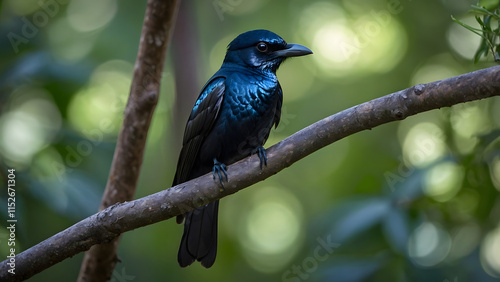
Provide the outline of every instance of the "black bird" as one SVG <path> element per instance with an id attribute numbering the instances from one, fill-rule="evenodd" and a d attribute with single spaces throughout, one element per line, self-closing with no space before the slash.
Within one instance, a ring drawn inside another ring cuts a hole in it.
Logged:
<path id="1" fill-rule="evenodd" d="M 277 126 L 280 120 L 282 101 L 282 90 L 276 76 L 277 69 L 286 58 L 310 54 L 313 52 L 302 45 L 286 43 L 281 37 L 267 30 L 252 30 L 239 35 L 228 46 L 226 55 L 221 67 L 204 86 L 194 106 L 187 123 L 183 139 L 183 145 L 178 162 L 173 186 L 198 177 L 212 171 L 214 180 L 216 176 L 221 184 L 227 179 L 226 166 L 255 153 L 259 155 L 262 164 L 268 164 L 263 146 L 266 141 L 273 125 Z M 176 217 L 179 224 L 185 219 L 184 231 L 178 254 L 179 265 L 184 268 L 197 260 L 206 268 L 211 267 L 215 261 L 217 249 L 217 228 L 219 200 Z"/>

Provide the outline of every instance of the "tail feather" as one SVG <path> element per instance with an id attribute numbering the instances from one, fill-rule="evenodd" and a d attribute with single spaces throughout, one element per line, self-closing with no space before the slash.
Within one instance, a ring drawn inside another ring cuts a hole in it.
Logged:
<path id="1" fill-rule="evenodd" d="M 185 221 L 184 230 L 178 254 L 178 262 L 181 267 L 185 267 L 190 265 L 196 260 L 200 261 L 202 265 L 207 268 L 211 267 L 215 261 L 217 250 L 217 236 L 218 214 L 219 201 L 215 201 L 185 214 Z"/>

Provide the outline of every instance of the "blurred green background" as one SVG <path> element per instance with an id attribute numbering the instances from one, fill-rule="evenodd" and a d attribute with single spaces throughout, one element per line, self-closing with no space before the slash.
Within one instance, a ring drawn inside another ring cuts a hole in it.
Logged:
<path id="1" fill-rule="evenodd" d="M 222 200 L 220 208 L 218 258 L 209 271 L 196 264 L 185 269 L 178 268 L 176 258 L 183 227 L 170 220 L 125 233 L 119 249 L 120 260 L 111 281 L 488 281 L 497 281 L 500 275 L 500 99 L 496 97 L 428 112 L 351 136 L 311 155 L 269 179 Z M 315 55 L 287 61 L 277 73 L 285 94 L 282 121 L 267 141 L 266 148 L 320 119 L 355 105 L 418 84 L 438 80 L 494 65 L 490 56 L 473 65 L 472 60 L 480 38 L 452 21 L 450 15 L 474 26 L 474 18 L 466 12 L 475 1 L 398 0 L 272 1 L 215 0 L 211 1 L 183 1 L 165 64 L 160 99 L 152 121 L 136 196 L 141 197 L 170 187 L 179 151 L 183 128 L 193 102 L 204 83 L 220 66 L 228 43 L 241 32 L 259 28 L 271 29 L 288 41 L 311 47 Z M 0 187 L 6 187 L 8 167 L 16 169 L 17 250 L 24 250 L 96 212 L 106 181 L 129 90 L 146 5 L 146 1 L 116 0 L 3 0 L 0 4 Z M 77 278 L 83 254 L 78 254 L 33 277 L 28 281 L 73 281 Z M 0 200 L 0 254 L 5 260 L 7 253 L 7 195 L 2 191 Z"/>

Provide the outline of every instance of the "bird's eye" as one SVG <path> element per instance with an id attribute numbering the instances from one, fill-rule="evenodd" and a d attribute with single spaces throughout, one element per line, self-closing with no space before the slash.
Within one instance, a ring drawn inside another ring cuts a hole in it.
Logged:
<path id="1" fill-rule="evenodd" d="M 259 42 L 256 47 L 258 51 L 262 52 L 266 52 L 268 49 L 268 47 L 266 43 L 264 42 Z"/>

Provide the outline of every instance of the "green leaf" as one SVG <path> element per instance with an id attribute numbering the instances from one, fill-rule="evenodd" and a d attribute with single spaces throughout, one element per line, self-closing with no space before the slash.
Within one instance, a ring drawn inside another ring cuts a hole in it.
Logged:
<path id="1" fill-rule="evenodd" d="M 452 16 L 451 17 L 453 21 L 454 21 L 465 28 L 480 36 L 484 38 L 484 36 L 480 33 L 478 33 L 484 31 L 481 29 L 475 28 L 471 26 L 464 23 Z"/>
<path id="2" fill-rule="evenodd" d="M 470 7 L 472 7 L 471 12 L 477 13 L 478 14 L 487 15 L 491 16 L 496 19 L 500 19 L 500 15 L 489 11 L 490 10 L 485 9 L 485 8 L 473 5 Z"/>
<path id="3" fill-rule="evenodd" d="M 500 61 L 500 56 L 498 52 L 494 52 L 494 47 L 493 45 L 496 40 L 498 36 L 498 32 L 492 31 L 490 25 L 491 18 L 489 15 L 485 15 L 483 21 L 479 16 L 475 16 L 476 21 L 477 21 L 483 29 L 478 29 L 468 25 L 451 16 L 452 20 L 474 33 L 482 38 L 480 46 L 476 52 L 474 58 L 474 62 L 477 63 L 482 55 L 487 56 L 490 50 L 491 50 L 494 56 L 495 61 Z M 472 6 L 479 11 L 484 11 L 489 12 L 480 7 Z"/>
<path id="4" fill-rule="evenodd" d="M 483 48 L 479 47 L 474 56 L 474 63 L 478 63 L 482 55 L 487 56 L 488 50 L 490 49 L 486 48 Z M 484 41 L 485 40 L 481 41 L 484 42 Z"/>
<path id="5" fill-rule="evenodd" d="M 499 4 L 500 4 L 500 0 L 481 0 L 478 5 L 479 6 L 485 8 L 487 10 L 491 11 L 497 8 L 498 8 Z"/>
<path id="6" fill-rule="evenodd" d="M 497 51 L 494 52 L 494 58 L 496 62 L 500 62 L 500 54 L 498 49 L 497 47 Z"/>

